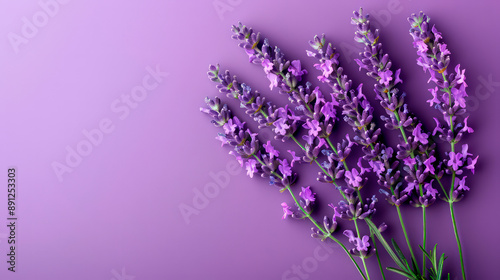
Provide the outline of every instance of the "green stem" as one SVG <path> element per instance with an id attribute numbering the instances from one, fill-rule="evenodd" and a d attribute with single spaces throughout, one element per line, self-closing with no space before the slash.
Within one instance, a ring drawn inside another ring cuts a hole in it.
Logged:
<path id="1" fill-rule="evenodd" d="M 427 232 L 426 213 L 426 206 L 422 206 L 423 225 L 423 249 L 426 253 L 426 236 Z M 422 273 L 422 277 L 426 278 L 425 277 L 426 263 L 426 258 L 425 254 L 423 254 Z"/>
<path id="2" fill-rule="evenodd" d="M 370 228 L 375 234 L 383 246 L 394 261 L 398 267 L 402 268 L 406 268 L 406 266 L 405 266 L 394 252 L 390 246 L 380 232 L 374 223 L 369 218 L 365 218 L 364 220 Z M 408 272 L 412 273 L 411 271 Z"/>
<path id="3" fill-rule="evenodd" d="M 368 270 L 366 266 L 365 260 L 362 256 L 361 258 L 366 275 L 368 279 L 369 280 L 370 278 Z M 291 137 L 294 142 L 298 145 L 305 151 L 305 147 L 292 135 Z M 357 219 L 353 219 L 354 223 L 358 237 L 359 238 L 360 237 L 360 233 L 359 228 L 357 223 Z M 326 138 L 327 142 L 337 155 L 338 153 L 335 148 L 331 142 L 329 138 Z M 328 174 L 324 168 L 316 161 L 318 160 L 314 160 L 324 173 L 325 174 L 329 175 Z M 379 262 L 380 267 L 381 266 L 379 256 L 377 251 L 377 258 Z M 346 165 L 345 161 L 343 161 L 344 165 L 347 170 L 349 170 L 347 165 Z M 344 198 L 345 199 L 346 199 L 345 195 L 340 189 L 340 192 Z M 358 196 L 361 202 L 361 198 L 358 192 Z M 333 183 L 337 186 L 335 182 Z M 334 181 L 333 177 L 332 180 Z"/>
<path id="4" fill-rule="evenodd" d="M 454 211 L 453 202 L 450 201 L 449 204 L 450 208 L 451 218 L 453 223 L 453 227 L 456 240 L 459 252 L 460 260 L 462 275 L 462 279 L 465 280 L 466 280 L 465 268 L 464 264 L 462 247 L 456 223 Z"/>
<path id="5" fill-rule="evenodd" d="M 416 260 L 411 247 L 410 244 L 406 231 L 400 212 L 399 206 L 397 207 L 398 213 L 398 215 L 400 219 L 401 223 L 410 252 L 413 259 Z M 423 207 L 423 230 L 422 228 L 424 240 L 423 241 L 423 247 L 425 251 L 426 241 L 426 216 L 425 207 Z M 401 125 L 399 125 L 399 128 L 404 139 L 405 143 L 408 143 L 407 137 L 405 132 Z M 399 114 L 396 109 L 394 112 L 394 114 L 398 122 L 399 123 L 400 123 L 400 119 Z M 425 273 L 425 253 L 423 256 L 423 266 L 422 270 L 423 276 Z M 419 183 L 419 189 L 420 195 L 423 195 L 423 191 L 422 184 Z M 415 157 L 413 150 L 411 153 L 411 158 Z M 415 170 L 417 170 L 417 166 L 415 164 Z M 418 271 L 418 266 L 417 269 Z"/>
<path id="6" fill-rule="evenodd" d="M 291 190 L 289 186 L 287 186 L 287 189 L 292 197 L 294 201 L 298 206 L 300 209 L 313 224 L 322 232 L 324 236 L 327 236 L 335 242 L 342 247 L 345 252 L 349 257 L 358 270 L 358 271 L 363 278 L 363 279 L 368 280 L 364 274 L 363 273 L 361 269 L 353 257 L 345 246 L 337 239 L 332 236 L 331 233 L 327 232 L 318 224 L 316 220 L 311 217 L 309 213 L 306 212 L 300 204 L 295 196 Z"/>
<path id="7" fill-rule="evenodd" d="M 371 238 L 373 245 L 373 247 L 375 250 L 376 255 L 378 264 L 379 266 L 380 272 L 384 280 L 386 280 L 386 278 L 384 272 L 383 267 L 381 263 L 380 257 L 378 253 L 375 237 L 374 238 L 373 232 L 370 227 L 371 237 Z"/>
<path id="8" fill-rule="evenodd" d="M 400 209 L 400 208 L 401 207 L 396 205 L 396 207 L 398 215 L 403 232 L 406 240 L 407 245 L 409 249 L 411 256 L 414 260 L 416 260 L 411 246 L 410 241 L 408 237 L 405 225 L 403 219 Z M 418 266 L 417 269 L 418 271 Z"/>

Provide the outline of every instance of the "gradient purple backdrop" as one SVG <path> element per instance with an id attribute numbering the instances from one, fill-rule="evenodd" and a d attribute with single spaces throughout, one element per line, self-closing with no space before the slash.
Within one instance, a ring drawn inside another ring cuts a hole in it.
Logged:
<path id="1" fill-rule="evenodd" d="M 218 132 L 199 111 L 204 97 L 217 95 L 214 86 L 206 77 L 207 65 L 216 63 L 238 75 L 278 104 L 285 104 L 287 98 L 269 92 L 260 67 L 248 64 L 246 56 L 230 38 L 230 26 L 239 20 L 261 32 L 284 51 L 288 58 L 300 58 L 314 81 L 313 61 L 305 55 L 308 39 L 324 32 L 343 54 L 341 62 L 355 83 L 364 82 L 369 100 L 372 82 L 359 72 L 349 52 L 355 46 L 350 18 L 353 10 L 363 6 L 367 12 L 379 15 L 382 42 L 397 68 L 403 67 L 404 90 L 408 92 L 409 107 L 430 127 L 437 112 L 427 106 L 427 77 L 417 65 L 406 16 L 424 10 L 441 31 L 452 52 L 452 64 L 459 63 L 467 69 L 467 81 L 474 106 L 470 123 L 477 131 L 467 139 L 473 152 L 480 155 L 477 173 L 470 181 L 471 191 L 456 207 L 469 279 L 492 279 L 498 260 L 499 241 L 497 237 L 500 227 L 496 213 L 500 191 L 497 184 L 499 162 L 498 133 L 500 77 L 497 28 L 498 4 L 494 1 L 413 1 L 409 0 L 365 1 L 272 1 L 252 0 L 184 1 L 62 1 L 45 19 L 39 1 L 26 1 L 0 1 L 0 23 L 0 129 L 3 133 L 0 157 L 4 174 L 10 165 L 18 168 L 18 183 L 17 273 L 7 272 L 6 188 L 0 195 L 0 279 L 92 279 L 281 279 L 293 265 L 308 265 L 307 279 L 359 279 L 357 273 L 344 253 L 333 245 L 330 252 L 309 236 L 311 225 L 304 221 L 281 220 L 281 201 L 291 201 L 264 180 L 247 178 L 243 173 L 229 176 L 229 183 L 187 222 L 178 208 L 183 204 L 192 206 L 195 193 L 214 181 L 210 174 L 224 171 L 233 160 L 214 138 Z M 439 243 L 439 251 L 447 253 L 446 270 L 459 277 L 458 258 L 446 203 L 440 202 L 429 209 L 428 244 Z M 68 146 L 74 150 L 86 140 L 82 130 L 92 131 L 99 128 L 101 121 L 112 125 L 91 151 L 59 178 L 53 170 L 54 162 L 65 163 Z M 298 186 L 311 184 L 324 204 L 340 199 L 329 187 L 315 182 L 316 168 L 301 165 L 298 170 L 301 175 Z M 155 86 L 125 116 L 123 96 L 129 95 L 148 78 L 148 67 L 169 74 L 148 81 Z M 404 213 L 413 243 L 420 243 L 420 211 L 405 206 Z M 376 215 L 378 222 L 383 215 L 393 229 L 388 233 L 400 233 L 395 214 L 383 209 Z M 23 35 L 24 18 L 41 26 Z M 368 260 L 373 280 L 377 278 L 376 259 Z M 217 12 L 213 4 L 226 4 L 227 11 Z M 233 99 L 230 104 L 237 115 L 242 115 Z M 487 88 L 484 83 L 489 77 L 497 83 Z M 384 255 L 384 265 L 390 265 L 389 259 Z"/>

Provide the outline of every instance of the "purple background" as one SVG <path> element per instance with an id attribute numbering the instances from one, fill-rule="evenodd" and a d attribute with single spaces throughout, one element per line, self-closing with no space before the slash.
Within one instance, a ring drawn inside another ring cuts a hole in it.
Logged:
<path id="1" fill-rule="evenodd" d="M 17 273 L 7 272 L 6 190 L 0 191 L 0 279 L 133 279 L 229 279 L 301 279 L 284 277 L 293 265 L 306 266 L 307 279 L 359 279 L 357 272 L 343 252 L 330 244 L 330 252 L 309 236 L 310 223 L 304 221 L 282 220 L 280 202 L 292 200 L 261 179 L 250 179 L 243 174 L 229 176 L 229 184 L 186 222 L 178 207 L 192 206 L 195 193 L 214 181 L 210 174 L 224 172 L 233 160 L 214 138 L 217 131 L 199 111 L 205 96 L 214 96 L 217 92 L 205 74 L 209 63 L 219 63 L 279 104 L 285 105 L 287 99 L 269 91 L 261 68 L 247 63 L 247 57 L 230 38 L 230 26 L 239 20 L 261 32 L 284 51 L 288 58 L 300 58 L 311 73 L 308 78 L 315 80 L 316 72 L 304 51 L 313 35 L 323 33 L 338 47 L 343 46 L 341 62 L 355 83 L 363 82 L 370 99 L 373 82 L 359 72 L 348 49 L 355 46 L 350 18 L 352 11 L 362 6 L 370 13 L 378 15 L 382 29 L 381 41 L 397 67 L 403 67 L 404 88 L 411 108 L 430 129 L 437 112 L 428 107 L 427 75 L 414 63 L 416 55 L 411 43 L 406 16 L 424 9 L 443 33 L 452 53 L 452 64 L 459 62 L 466 70 L 473 109 L 470 125 L 477 131 L 467 141 L 481 160 L 476 175 L 469 182 L 472 191 L 456 207 L 469 279 L 491 279 L 497 266 L 499 243 L 497 236 L 500 229 L 496 212 L 500 191 L 497 185 L 498 153 L 498 123 L 499 85 L 487 89 L 482 82 L 491 76 L 494 82 L 500 81 L 497 27 L 498 5 L 493 1 L 362 1 L 300 1 L 222 0 L 230 9 L 218 14 L 212 1 L 72 1 L 58 6 L 45 23 L 39 1 L 0 1 L 0 130 L 3 134 L 0 156 L 4 175 L 8 166 L 18 167 Z M 447 253 L 446 269 L 459 279 L 458 258 L 446 203 L 439 202 L 428 210 L 429 244 L 439 243 L 439 252 Z M 104 134 L 100 143 L 59 181 L 53 169 L 53 162 L 65 163 L 66 147 L 74 149 L 86 141 L 82 130 L 94 130 L 106 119 L 112 122 L 113 132 Z M 123 120 L 110 107 L 138 86 L 148 74 L 146 67 L 157 68 L 169 73 Z M 299 166 L 300 185 L 312 185 L 323 205 L 338 201 L 339 195 L 328 186 L 315 182 L 316 169 L 312 166 Z M 405 206 L 404 213 L 413 244 L 421 243 L 420 210 Z M 33 15 L 41 26 L 19 45 L 11 43 L 12 33 L 22 36 L 23 18 L 33 23 Z M 388 233 L 401 233 L 393 211 L 381 202 L 376 221 L 385 221 L 393 228 Z M 368 260 L 372 279 L 378 279 L 375 257 Z M 233 99 L 230 104 L 238 116 L 243 116 Z M 377 185 L 369 185 L 368 191 L 377 192 Z M 384 265 L 390 265 L 389 259 L 383 254 Z M 342 123 L 339 131 L 347 131 L 346 125 Z M 268 130 L 263 136 L 264 140 L 271 136 Z"/>

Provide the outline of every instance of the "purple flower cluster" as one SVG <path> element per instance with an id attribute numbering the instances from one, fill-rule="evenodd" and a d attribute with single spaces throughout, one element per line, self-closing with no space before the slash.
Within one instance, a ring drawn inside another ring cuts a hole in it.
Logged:
<path id="1" fill-rule="evenodd" d="M 336 108 L 339 104 L 332 94 L 332 100 L 328 102 L 318 87 L 313 88 L 311 83 L 306 81 L 304 86 L 300 82 L 305 83 L 301 76 L 307 72 L 297 70 L 301 65 L 299 60 L 290 61 L 285 58 L 283 52 L 277 47 L 272 48 L 266 38 L 260 44 L 260 34 L 255 35 L 252 29 L 246 27 L 240 23 L 238 26 L 233 26 L 233 38 L 242 42 L 238 45 L 245 49 L 247 53 L 251 55 L 251 62 L 258 64 L 259 62 L 267 75 L 274 74 L 280 78 L 278 84 L 281 93 L 287 93 L 291 102 L 297 105 L 295 109 L 302 113 L 303 127 L 308 130 L 308 135 L 303 137 L 306 142 L 304 146 L 306 155 L 302 158 L 306 162 L 314 162 L 320 155 L 320 150 L 328 159 L 321 165 L 326 172 L 320 172 L 318 180 L 331 183 L 342 178 L 345 173 L 350 176 L 346 181 L 347 185 L 358 191 L 364 184 L 365 178 L 361 178 L 362 172 L 344 170 L 345 162 L 354 144 L 348 135 L 335 148 L 329 139 L 336 120 Z M 324 75 L 332 71 L 331 64 L 323 63 L 319 68 L 323 69 Z M 369 137 L 378 137 L 379 131 Z M 370 121 L 371 117 L 363 121 Z M 333 151 L 328 149 L 328 144 Z"/>
<path id="2" fill-rule="evenodd" d="M 262 97 L 259 92 L 252 90 L 247 84 L 238 82 L 236 75 L 232 77 L 227 69 L 224 73 L 219 73 L 219 66 L 210 65 L 208 75 L 211 80 L 218 83 L 216 86 L 219 91 L 240 100 L 240 107 L 246 109 L 245 113 L 259 123 L 259 128 L 271 126 L 277 135 L 277 138 L 284 141 L 294 135 L 301 123 L 302 124 L 301 117 L 295 114 L 295 112 L 287 107 L 283 107 L 278 108 L 270 102 L 265 102 L 265 97 Z"/>
<path id="3" fill-rule="evenodd" d="M 349 242 L 355 245 L 355 248 L 354 248 L 350 250 L 351 254 L 365 258 L 369 257 L 375 253 L 375 249 L 369 244 L 370 237 L 366 235 L 360 238 L 355 236 L 355 232 L 354 234 L 351 230 L 346 230 L 342 233 L 349 239 Z"/>
<path id="4" fill-rule="evenodd" d="M 225 133 L 219 133 L 217 139 L 221 141 L 222 145 L 227 144 L 235 149 L 229 153 L 234 155 L 240 164 L 245 167 L 248 176 L 253 177 L 255 174 L 270 178 L 270 183 L 277 186 L 286 188 L 294 183 L 297 177 L 291 170 L 286 160 L 279 160 L 279 154 L 269 142 L 261 146 L 256 133 L 252 133 L 237 117 L 232 115 L 226 104 L 222 104 L 221 100 L 217 97 L 213 100 L 206 97 L 207 108 L 199 108 L 202 112 L 212 116 L 212 122 L 215 126 L 222 127 Z"/>
<path id="5" fill-rule="evenodd" d="M 277 47 L 271 47 L 267 38 L 261 42 L 261 38 L 260 33 L 255 33 L 252 28 L 248 28 L 240 22 L 237 27 L 235 24 L 232 28 L 233 33 L 232 38 L 236 40 L 240 41 L 239 46 L 244 49 L 249 56 L 250 62 L 261 65 L 270 83 L 270 89 L 278 88 L 280 93 L 287 94 L 291 102 L 297 106 L 297 109 L 313 119 L 313 112 L 311 106 L 314 106 L 314 97 L 310 96 L 312 91 L 309 85 L 309 90 L 303 86 L 298 84 L 302 80 L 302 76 L 308 71 L 301 69 L 301 64 L 299 60 L 290 61 L 285 58 L 283 52 Z"/>
<path id="6" fill-rule="evenodd" d="M 358 164 L 361 171 L 354 169 L 346 172 L 343 164 L 350 153 L 352 147 L 355 143 L 348 136 L 336 145 L 337 154 L 328 149 L 325 139 L 329 138 L 334 124 L 325 125 L 324 122 L 336 119 L 333 102 L 326 102 L 321 92 L 316 88 L 312 93 L 308 82 L 305 89 L 306 94 L 316 102 L 315 106 L 311 106 L 314 110 L 316 118 L 312 119 L 306 116 L 298 117 L 286 106 L 277 108 L 271 102 L 266 103 L 268 110 L 248 111 L 245 112 L 262 126 L 271 126 L 276 135 L 277 139 L 285 140 L 293 136 L 297 128 L 297 124 L 303 124 L 303 128 L 307 129 L 308 134 L 303 136 L 304 144 L 304 155 L 301 159 L 294 151 L 288 151 L 292 156 L 291 166 L 296 162 L 314 162 L 322 155 L 326 156 L 326 160 L 321 165 L 326 173 L 319 172 L 318 181 L 332 183 L 339 180 L 344 179 L 348 188 L 340 189 L 343 194 L 347 194 L 349 203 L 358 207 L 363 207 L 362 203 L 358 202 L 355 191 L 360 190 L 367 181 L 367 177 L 362 177 L 368 169 L 364 168 Z M 263 99 L 258 92 L 254 91 L 247 85 L 239 82 L 236 76 L 231 76 L 228 70 L 223 74 L 219 73 L 219 66 L 210 66 L 208 74 L 211 80 L 217 82 L 217 87 L 219 91 L 240 100 L 240 106 L 246 108 L 252 106 L 259 100 Z M 356 209 L 350 214 L 351 218 L 358 217 Z M 274 149 L 266 151 L 270 154 L 278 153 Z M 374 202 L 371 206 L 370 213 L 374 213 Z M 231 86 L 227 88 L 226 83 L 230 79 Z M 283 128 L 287 129 L 287 133 L 281 133 Z M 288 209 L 288 205 L 282 205 L 284 210 Z M 324 108 L 332 104 L 330 110 Z"/>
<path id="7" fill-rule="evenodd" d="M 466 102 L 465 98 L 468 96 L 466 92 L 467 85 L 465 81 L 465 69 L 461 69 L 459 63 L 455 66 L 454 71 L 449 71 L 451 52 L 447 49 L 447 45 L 442 42 L 442 34 L 433 26 L 429 24 L 430 18 L 421 12 L 418 14 L 412 14 L 408 19 L 411 26 L 410 33 L 414 40 L 413 45 L 417 50 L 418 58 L 416 63 L 423 68 L 424 72 L 428 71 L 430 75 L 429 82 L 434 82 L 436 86 L 428 90 L 433 97 L 426 102 L 441 112 L 444 121 L 440 121 L 435 117 L 436 127 L 433 132 L 434 135 L 438 134 L 441 140 L 450 143 L 451 151 L 447 153 L 448 157 L 444 159 L 447 174 L 462 176 L 462 178 L 453 178 L 454 182 L 447 197 L 451 202 L 459 201 L 469 189 L 465 184 L 465 180 L 468 176 L 463 176 L 463 172 L 467 169 L 474 173 L 475 168 L 478 158 L 469 153 L 467 144 L 463 144 L 460 151 L 456 151 L 456 146 L 465 134 L 470 134 L 474 132 L 472 128 L 468 126 L 468 116 L 466 113 Z"/>
<path id="8" fill-rule="evenodd" d="M 312 213 L 314 201 L 316 200 L 315 195 L 312 191 L 310 186 L 306 187 L 301 187 L 302 191 L 298 194 L 300 198 L 299 201 L 301 207 L 304 211 L 300 211 L 300 207 L 293 211 L 291 206 L 284 202 L 281 205 L 283 209 L 283 215 L 282 219 L 287 219 L 285 218 L 289 216 L 293 218 L 299 219 L 303 219 Z M 325 227 L 326 232 L 332 233 L 336 229 L 332 227 L 328 228 Z M 313 228 L 313 232 L 317 231 L 322 235 L 322 230 L 317 228 Z M 327 218 L 326 216 L 323 218 Z M 336 227 L 336 222 L 335 225 Z"/>
<path id="9" fill-rule="evenodd" d="M 376 196 L 372 196 L 372 198 L 366 198 L 365 203 L 361 203 L 356 196 L 356 192 L 352 192 L 347 191 L 347 203 L 344 201 L 340 201 L 337 206 L 332 205 L 334 204 L 329 204 L 330 207 L 334 209 L 335 213 L 337 213 L 340 218 L 348 220 L 359 219 L 371 218 L 376 212 L 375 205 L 378 200 L 377 200 Z"/>
<path id="10" fill-rule="evenodd" d="M 379 141 L 380 130 L 373 121 L 373 108 L 362 92 L 362 85 L 360 84 L 357 88 L 353 88 L 353 82 L 343 72 L 343 68 L 339 66 L 339 54 L 331 43 L 326 44 L 325 35 L 320 36 L 315 36 L 308 44 L 314 49 L 305 51 L 308 56 L 318 59 L 320 63 L 314 65 L 318 70 L 322 71 L 322 75 L 318 76 L 318 80 L 328 85 L 333 91 L 332 98 L 341 107 L 344 121 L 351 126 L 355 134 L 353 140 L 362 147 L 364 154 L 363 158 L 370 167 L 362 167 L 361 159 L 357 162 L 361 172 L 353 169 L 346 174 L 351 182 L 356 184 L 362 182 L 359 174 L 373 171 L 378 177 L 378 183 L 388 189 L 390 193 L 380 190 L 389 197 L 388 201 L 392 204 L 399 206 L 407 200 L 407 195 L 402 192 L 400 180 L 400 172 L 398 169 L 399 161 L 393 159 L 393 150 Z"/>
<path id="11" fill-rule="evenodd" d="M 223 75 L 219 71 L 219 67 L 211 65 L 209 69 L 209 78 L 213 81 L 218 82 L 217 87 L 219 91 L 240 99 L 240 106 L 247 109 L 246 113 L 255 119 L 262 126 L 271 126 L 276 135 L 275 138 L 285 141 L 294 135 L 301 123 L 303 128 L 307 130 L 307 135 L 302 136 L 305 142 L 303 146 L 304 154 L 301 159 L 308 163 L 316 161 L 322 154 L 327 156 L 327 160 L 322 165 L 326 173 L 319 172 L 318 181 L 332 183 L 336 180 L 342 179 L 345 172 L 343 164 L 350 153 L 351 149 L 354 144 L 350 139 L 348 135 L 337 145 L 336 154 L 327 149 L 327 144 L 325 139 L 329 139 L 333 129 L 336 119 L 336 101 L 328 102 L 318 87 L 312 89 L 311 83 L 306 83 L 305 87 L 299 84 L 297 96 L 306 101 L 304 104 L 311 108 L 313 116 L 294 113 L 303 111 L 304 105 L 299 105 L 293 110 L 287 106 L 278 108 L 269 102 L 264 103 L 263 99 L 258 92 L 254 91 L 246 84 L 238 82 L 236 76 L 231 76 L 228 70 Z M 297 157 L 294 151 L 290 151 L 294 157 Z M 358 184 L 355 188 L 360 189 Z"/>
<path id="12" fill-rule="evenodd" d="M 204 108 L 200 108 L 200 111 L 209 115 L 212 119 L 214 125 L 223 129 L 225 133 L 219 133 L 216 139 L 220 140 L 223 146 L 227 144 L 235 149 L 229 152 L 235 156 L 242 167 L 244 166 L 249 177 L 253 178 L 254 175 L 259 175 L 270 179 L 270 184 L 282 187 L 281 191 L 287 190 L 294 196 L 290 188 L 295 182 L 297 178 L 297 174 L 292 171 L 292 166 L 294 162 L 298 160 L 294 152 L 290 152 L 293 156 L 291 163 L 284 159 L 279 158 L 280 154 L 269 141 L 262 146 L 257 138 L 258 134 L 251 131 L 245 127 L 245 123 L 240 121 L 236 116 L 233 116 L 227 105 L 222 103 L 218 96 L 212 100 L 207 97 L 205 101 L 208 107 Z M 294 218 L 301 219 L 307 218 L 312 219 L 310 215 L 313 210 L 313 206 L 316 199 L 316 194 L 312 191 L 310 186 L 302 187 L 299 194 L 298 205 L 290 206 L 285 202 L 281 204 L 283 211 L 283 219 L 289 216 Z M 313 237 L 321 238 L 323 240 L 331 237 L 337 226 L 336 215 L 331 218 L 324 216 L 323 228 L 318 227 L 313 229 Z"/>
<path id="13" fill-rule="evenodd" d="M 385 109 L 386 115 L 381 117 L 387 129 L 400 129 L 402 138 L 397 147 L 397 158 L 405 163 L 404 169 L 407 174 L 404 178 L 408 186 L 402 191 L 411 197 L 410 204 L 419 207 L 426 207 L 433 203 L 436 199 L 437 192 L 432 185 L 434 178 L 438 180 L 442 177 L 443 172 L 440 165 L 434 166 L 435 158 L 435 144 L 429 141 L 429 133 L 424 132 L 418 119 L 409 112 L 408 107 L 404 100 L 406 93 L 400 94 L 398 87 L 403 82 L 400 77 L 401 69 L 391 70 L 392 64 L 388 54 L 383 53 L 382 45 L 379 41 L 379 31 L 371 28 L 368 14 L 364 16 L 362 10 L 354 12 L 351 23 L 357 27 L 355 34 L 355 41 L 364 44 L 364 51 L 360 53 L 361 59 L 355 59 L 360 68 L 367 70 L 367 75 L 377 81 L 374 86 L 376 97 L 380 101 L 380 105 Z"/>

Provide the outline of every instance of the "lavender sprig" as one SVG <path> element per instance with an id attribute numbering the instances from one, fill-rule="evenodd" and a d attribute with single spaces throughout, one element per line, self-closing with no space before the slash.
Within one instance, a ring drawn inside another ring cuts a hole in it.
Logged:
<path id="1" fill-rule="evenodd" d="M 280 93 L 287 94 L 290 101 L 298 107 L 303 109 L 304 114 L 313 118 L 313 111 L 311 107 L 311 102 L 314 101 L 305 91 L 304 86 L 297 84 L 302 81 L 302 77 L 308 71 L 301 69 L 301 65 L 300 60 L 291 61 L 286 59 L 282 51 L 277 47 L 271 47 L 267 38 L 261 41 L 260 33 L 255 33 L 252 28 L 248 28 L 240 22 L 237 26 L 233 25 L 232 29 L 233 33 L 232 38 L 236 40 L 240 41 L 239 46 L 245 50 L 249 57 L 250 62 L 256 64 L 261 64 L 265 72 L 270 83 L 270 89 L 278 88 Z"/>
<path id="2" fill-rule="evenodd" d="M 448 70 L 450 62 L 450 52 L 447 48 L 446 44 L 442 42 L 442 37 L 434 25 L 431 29 L 429 24 L 430 18 L 421 12 L 419 15 L 414 14 L 408 19 L 412 27 L 410 33 L 414 40 L 413 44 L 419 56 L 416 63 L 424 68 L 424 72 L 428 70 L 431 77 L 428 82 L 433 81 L 437 86 L 428 90 L 432 95 L 432 99 L 428 100 L 430 106 L 439 110 L 442 115 L 444 123 L 435 118 L 436 126 L 433 132 L 433 135 L 439 134 L 439 138 L 444 141 L 450 143 L 451 151 L 447 153 L 448 158 L 444 159 L 446 173 L 452 175 L 452 184 L 447 197 L 449 202 L 457 202 L 462 199 L 465 193 L 469 189 L 465 184 L 466 175 L 460 179 L 455 177 L 457 175 L 463 175 L 464 171 L 469 170 L 474 174 L 478 156 L 475 157 L 469 152 L 467 144 L 463 144 L 460 152 L 455 150 L 457 145 L 465 134 L 470 134 L 475 131 L 467 124 L 469 116 L 466 113 L 466 102 L 465 97 L 468 96 L 466 92 L 467 85 L 465 81 L 465 70 L 460 70 L 460 64 L 457 64 L 453 72 Z"/>
<path id="3" fill-rule="evenodd" d="M 474 174 L 478 156 L 474 157 L 468 150 L 468 145 L 463 143 L 461 152 L 456 151 L 456 144 L 462 139 L 463 135 L 475 132 L 467 123 L 469 117 L 466 113 L 466 94 L 465 70 L 460 70 L 460 64 L 456 65 L 454 72 L 448 71 L 450 63 L 450 52 L 442 41 L 442 35 L 434 25 L 430 28 L 430 17 L 421 12 L 417 14 L 412 14 L 408 19 L 411 26 L 410 33 L 414 41 L 413 45 L 417 50 L 418 55 L 417 64 L 423 67 L 424 73 L 428 70 L 431 77 L 428 82 L 433 81 L 437 86 L 428 90 L 433 94 L 431 99 L 427 101 L 433 107 L 439 110 L 442 114 L 445 125 L 435 118 L 436 126 L 433 135 L 439 132 L 439 139 L 450 143 L 451 151 L 447 153 L 448 158 L 444 160 L 447 174 L 451 174 L 452 179 L 447 198 L 450 208 L 450 212 L 461 263 L 462 278 L 466 280 L 466 276 L 462 249 L 455 218 L 453 203 L 459 201 L 469 189 L 465 181 L 467 177 L 463 175 L 464 171 L 469 170 Z M 462 179 L 456 177 L 462 175 Z"/>
<path id="4" fill-rule="evenodd" d="M 324 240 L 328 237 L 341 246 L 346 253 L 357 268 L 363 279 L 367 279 L 345 246 L 331 234 L 335 231 L 337 224 L 335 214 L 331 219 L 325 215 L 322 228 L 311 216 L 313 203 L 315 200 L 315 194 L 311 191 L 310 187 L 302 188 L 299 201 L 295 196 L 291 188 L 297 177 L 285 159 L 279 160 L 279 154 L 269 142 L 261 147 L 257 138 L 257 133 L 252 133 L 237 117 L 233 116 L 228 108 L 227 104 L 223 104 L 217 96 L 214 100 L 206 98 L 207 108 L 200 108 L 200 111 L 207 114 L 213 118 L 212 122 L 215 126 L 224 128 L 224 134 L 219 134 L 217 139 L 223 138 L 223 145 L 228 144 L 235 148 L 230 153 L 235 156 L 242 166 L 246 166 L 247 173 L 251 178 L 255 174 L 259 174 L 263 177 L 269 177 L 272 184 L 283 187 L 280 191 L 288 190 L 294 201 L 298 210 L 294 210 L 284 202 L 281 204 L 284 213 L 283 219 L 289 216 L 301 219 L 308 218 L 317 228 L 312 228 L 313 232 L 312 236 L 320 238 Z"/>

